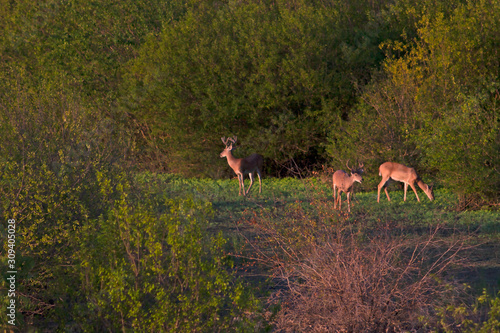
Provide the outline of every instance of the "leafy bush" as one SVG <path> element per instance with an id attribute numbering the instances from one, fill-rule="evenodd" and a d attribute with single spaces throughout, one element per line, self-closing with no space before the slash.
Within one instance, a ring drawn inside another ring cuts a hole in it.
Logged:
<path id="1" fill-rule="evenodd" d="M 477 303 L 473 306 L 468 306 L 464 304 L 458 305 L 449 305 L 445 307 L 439 308 L 439 315 L 440 319 L 439 326 L 439 332 L 452 333 L 457 331 L 469 333 L 483 333 L 496 332 L 500 331 L 500 294 L 494 297 L 488 294 L 484 289 L 482 295 L 477 298 Z M 433 330 L 431 332 L 438 332 Z"/>
<path id="2" fill-rule="evenodd" d="M 242 312 L 254 306 L 253 300 L 232 274 L 231 265 L 223 251 L 224 241 L 220 235 L 209 237 L 207 220 L 213 213 L 210 203 L 184 199 L 171 199 L 130 186 L 129 176 L 123 167 L 128 143 L 117 124 L 85 107 L 78 98 L 60 86 L 42 86 L 37 89 L 29 88 L 30 77 L 18 73 L 7 81 L 14 89 L 0 95 L 0 157 L 0 190 L 2 194 L 2 220 L 16 219 L 16 261 L 18 272 L 18 325 L 24 328 L 28 325 L 45 329 L 57 326 L 61 329 L 95 331 L 109 330 L 172 331 L 215 331 L 250 327 L 250 319 Z M 7 245 L 6 233 L 2 232 L 3 247 Z M 8 252 L 3 248 L 0 256 L 5 259 Z"/>
<path id="3" fill-rule="evenodd" d="M 132 205 L 127 189 L 120 185 L 116 189 L 121 196 L 112 208 L 96 220 L 89 220 L 80 230 L 81 247 L 75 256 L 79 262 L 77 270 L 83 283 L 82 295 L 87 301 L 75 310 L 76 320 L 85 331 L 119 330 L 124 331 L 188 332 L 227 331 L 231 329 L 250 327 L 250 318 L 242 312 L 252 310 L 254 303 L 239 281 L 235 280 L 230 270 L 231 266 L 223 251 L 224 241 L 221 234 L 211 237 L 207 234 L 208 218 L 214 213 L 209 202 L 197 202 L 192 199 L 152 199 L 142 198 Z M 104 191 L 106 185 L 101 184 Z"/>
<path id="4" fill-rule="evenodd" d="M 93 114 L 81 101 L 62 86 L 49 82 L 34 88 L 32 84 L 33 77 L 18 69 L 3 74 L 6 89 L 0 90 L 0 174 L 1 212 L 2 220 L 16 219 L 17 252 L 22 260 L 18 261 L 20 274 L 19 285 L 19 310 L 23 311 L 28 323 L 36 316 L 47 316 L 71 298 L 71 291 L 76 290 L 75 281 L 68 274 L 67 266 L 73 263 L 71 258 L 76 246 L 74 234 L 87 218 L 97 218 L 105 209 L 107 202 L 113 198 L 100 197 L 97 182 L 97 172 L 113 169 L 113 165 L 127 148 L 118 133 L 116 124 Z M 33 263 L 24 266 L 23 261 Z M 113 177 L 108 180 L 114 183 Z"/>
<path id="5" fill-rule="evenodd" d="M 330 155 L 364 160 L 369 168 L 375 171 L 380 163 L 389 160 L 406 164 L 416 168 L 420 175 L 429 173 L 460 196 L 460 208 L 498 202 L 499 174 L 496 170 L 500 162 L 498 152 L 499 148 L 498 93 L 500 73 L 498 63 L 498 36 L 496 32 L 500 26 L 499 2 L 478 1 L 446 7 L 428 8 L 421 12 L 418 24 L 418 38 L 402 45 L 398 42 L 385 42 L 390 55 L 384 63 L 380 75 L 365 88 L 358 106 L 348 121 L 340 121 L 339 125 L 344 131 L 331 131 L 329 149 Z"/>

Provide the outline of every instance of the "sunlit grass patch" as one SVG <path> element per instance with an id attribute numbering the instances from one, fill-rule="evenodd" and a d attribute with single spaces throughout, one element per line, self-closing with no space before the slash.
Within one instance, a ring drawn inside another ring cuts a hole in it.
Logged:
<path id="1" fill-rule="evenodd" d="M 461 252 L 466 263 L 445 265 L 447 272 L 442 277 L 470 283 L 475 290 L 495 284 L 494 277 L 500 266 L 496 255 L 500 226 L 500 213 L 493 211 L 458 211 L 457 206 L 458 197 L 446 188 L 436 188 L 434 202 L 430 200 L 419 190 L 420 203 L 412 191 L 407 193 L 407 200 L 403 201 L 403 189 L 393 185 L 390 190 L 391 201 L 382 193 L 378 203 L 376 188 L 356 188 L 351 207 L 351 213 L 347 212 L 346 197 L 344 193 L 342 210 L 333 210 L 332 184 L 315 178 L 293 179 L 263 178 L 262 193 L 258 193 L 258 181 L 254 185 L 248 196 L 238 196 L 238 182 L 236 178 L 216 180 L 210 179 L 186 178 L 176 175 L 143 173 L 136 177 L 136 186 L 150 195 L 165 198 L 189 196 L 201 201 L 210 202 L 215 214 L 210 218 L 208 232 L 216 234 L 221 232 L 226 241 L 224 249 L 234 260 L 234 268 L 262 298 L 269 297 L 269 291 L 287 289 L 273 276 L 272 263 L 280 262 L 285 257 L 276 258 L 262 265 L 263 261 L 255 261 L 255 246 L 266 255 L 286 255 L 283 251 L 302 251 L 306 245 L 313 255 L 317 249 L 322 250 L 330 248 L 331 242 L 340 240 L 361 254 L 360 258 L 370 257 L 370 245 L 374 240 L 387 239 L 396 244 L 403 242 L 410 244 L 425 244 L 426 237 L 431 237 L 436 245 L 428 255 L 439 255 L 439 251 L 452 247 L 460 242 L 459 247 L 468 249 Z M 303 267 L 310 256 L 301 256 L 299 252 L 295 252 L 293 267 Z M 427 256 L 421 256 L 423 267 L 412 265 L 412 269 L 423 269 Z M 301 281 L 294 281 L 294 288 L 302 288 Z M 320 256 L 317 262 L 334 260 Z M 340 253 L 349 254 L 350 249 L 339 249 Z M 314 275 L 305 275 L 304 279 L 311 279 Z M 307 298 L 302 302 L 312 302 L 313 298 Z M 286 248 L 275 248 L 287 243 Z M 332 255 L 328 250 L 322 255 Z M 401 255 L 408 255 L 405 249 Z M 444 287 L 437 283 L 436 288 Z M 247 178 L 245 186 L 250 185 Z M 273 241 L 262 243 L 265 239 Z"/>

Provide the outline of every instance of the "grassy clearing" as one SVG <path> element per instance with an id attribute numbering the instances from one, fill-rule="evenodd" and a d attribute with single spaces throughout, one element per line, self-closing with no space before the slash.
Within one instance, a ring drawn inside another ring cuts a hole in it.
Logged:
<path id="1" fill-rule="evenodd" d="M 387 201 L 385 194 L 381 193 L 381 201 L 377 204 L 377 191 L 355 193 L 351 214 L 346 215 L 346 208 L 345 194 L 343 198 L 343 212 L 334 212 L 331 185 L 314 178 L 302 179 L 264 179 L 262 193 L 258 194 L 258 183 L 254 184 L 248 197 L 238 196 L 238 184 L 236 179 L 215 180 L 207 179 L 185 178 L 175 175 L 142 173 L 135 178 L 143 189 L 154 195 L 164 195 L 168 197 L 176 197 L 191 196 L 198 200 L 211 202 L 216 212 L 213 222 L 214 227 L 231 227 L 240 221 L 248 211 L 272 212 L 277 216 L 284 214 L 293 207 L 300 206 L 312 218 L 330 218 L 334 216 L 344 216 L 352 223 L 360 223 L 367 227 L 372 226 L 390 225 L 396 228 L 403 228 L 409 232 L 414 232 L 420 228 L 439 225 L 447 228 L 469 233 L 481 238 L 496 240 L 500 233 L 500 212 L 484 210 L 478 211 L 456 211 L 456 195 L 445 189 L 435 189 L 435 200 L 431 202 L 419 191 L 421 202 L 418 202 L 412 191 L 407 194 L 407 201 L 403 201 L 403 191 L 396 186 L 390 188 L 391 202 Z M 247 179 L 246 184 L 247 189 L 249 184 Z"/>
<path id="2" fill-rule="evenodd" d="M 390 188 L 391 202 L 381 192 L 381 200 L 378 204 L 376 191 L 356 192 L 350 214 L 346 213 L 347 207 L 344 196 L 342 212 L 333 210 L 333 199 L 330 184 L 315 178 L 301 179 L 263 179 L 263 194 L 258 194 L 258 183 L 254 185 L 248 197 L 238 196 L 238 180 L 188 179 L 172 175 L 141 174 L 136 178 L 141 187 L 154 195 L 165 195 L 169 197 L 191 196 L 196 199 L 211 202 L 215 212 L 209 229 L 214 232 L 222 231 L 227 241 L 227 253 L 240 253 L 235 258 L 236 270 L 260 291 L 255 292 L 264 299 L 278 298 L 278 303 L 296 304 L 285 311 L 288 315 L 274 320 L 277 327 L 285 327 L 292 322 L 300 328 L 303 321 L 294 322 L 295 318 L 308 318 L 307 311 L 319 311 L 313 301 L 318 293 L 327 295 L 330 291 L 323 288 L 325 281 L 339 281 L 339 289 L 347 288 L 342 283 L 347 277 L 341 278 L 331 271 L 336 262 L 329 262 L 329 256 L 340 257 L 356 271 L 377 276 L 370 286 L 359 285 L 359 290 L 371 290 L 375 287 L 401 279 L 407 284 L 400 284 L 401 289 L 388 291 L 387 287 L 377 289 L 381 298 L 395 300 L 393 306 L 398 307 L 409 302 L 427 309 L 423 316 L 431 316 L 436 324 L 434 308 L 439 304 L 446 304 L 448 298 L 456 300 L 456 295 L 445 296 L 465 282 L 473 287 L 468 292 L 478 297 L 484 288 L 494 295 L 500 288 L 500 211 L 456 211 L 456 195 L 445 189 L 436 189 L 433 203 L 419 190 L 420 203 L 411 191 L 407 196 L 407 202 L 403 201 L 403 191 L 396 186 Z M 394 317 L 386 305 L 363 305 L 385 321 L 375 324 L 368 318 L 356 323 L 336 322 L 337 327 L 360 329 L 365 326 L 376 330 L 393 322 L 406 329 L 420 327 L 422 319 L 413 318 L 410 326 L 407 318 Z M 315 258 L 313 266 L 321 267 L 320 284 L 317 275 L 307 273 L 311 258 Z M 297 299 L 286 294 L 285 290 L 300 292 L 303 298 Z M 419 254 L 418 260 L 404 261 L 417 249 Z M 386 263 L 378 260 L 379 252 L 389 256 Z M 410 292 L 418 302 L 400 296 Z M 276 272 L 276 266 L 289 269 L 288 273 Z M 391 265 L 389 270 L 370 269 L 374 264 L 377 268 Z M 367 294 L 360 293 L 350 297 L 365 299 Z M 341 245 L 342 251 L 332 248 L 333 244 Z M 348 275 L 356 284 L 359 279 L 352 275 Z M 405 311 L 411 315 L 415 310 L 410 307 Z M 305 288 L 304 281 L 310 281 L 309 289 Z M 316 323 L 312 317 L 306 325 Z M 296 317 L 286 317 L 296 312 Z M 281 284 L 288 279 L 288 285 Z M 254 265 L 257 261 L 264 265 Z M 468 304 L 474 303 L 470 297 Z"/>
<path id="3" fill-rule="evenodd" d="M 414 195 L 407 196 L 407 202 L 403 201 L 403 195 L 402 191 L 391 191 L 391 203 L 385 197 L 381 198 L 380 203 L 376 203 L 377 192 L 359 193 L 357 197 L 355 214 L 362 214 L 364 223 L 370 224 L 370 223 L 398 221 L 399 224 L 403 224 L 409 226 L 421 226 L 443 224 L 450 227 L 477 233 L 485 236 L 488 235 L 496 236 L 500 231 L 500 213 L 493 211 L 456 211 L 456 199 L 454 195 L 445 190 L 439 190 L 435 191 L 436 197 L 432 203 L 426 198 L 421 198 L 421 202 L 417 201 Z"/>
<path id="4" fill-rule="evenodd" d="M 445 189 L 435 189 L 435 201 L 430 202 L 426 196 L 418 189 L 421 202 L 418 202 L 413 192 L 407 192 L 407 200 L 403 202 L 403 190 L 396 186 L 390 186 L 391 202 L 387 201 L 385 194 L 381 193 L 380 203 L 377 203 L 377 190 L 366 192 L 355 192 L 351 215 L 346 215 L 346 206 L 345 195 L 343 195 L 343 211 L 333 213 L 333 202 L 331 185 L 315 178 L 300 179 L 288 178 L 283 179 L 267 178 L 263 180 L 262 193 L 258 194 L 258 181 L 254 184 L 248 197 L 238 196 L 238 183 L 236 179 L 227 179 L 221 180 L 186 178 L 177 175 L 144 173 L 137 176 L 138 182 L 150 193 L 160 193 L 169 197 L 191 196 L 196 199 L 211 202 L 216 213 L 213 222 L 213 227 L 227 228 L 231 230 L 249 212 L 271 212 L 278 218 L 299 205 L 310 218 L 332 218 L 332 216 L 345 216 L 350 223 L 360 223 L 368 227 L 375 227 L 385 225 L 411 233 L 426 227 L 439 225 L 448 229 L 469 233 L 485 240 L 498 240 L 500 233 L 500 211 L 456 211 L 457 196 Z M 245 186 L 250 186 L 247 178 Z"/>

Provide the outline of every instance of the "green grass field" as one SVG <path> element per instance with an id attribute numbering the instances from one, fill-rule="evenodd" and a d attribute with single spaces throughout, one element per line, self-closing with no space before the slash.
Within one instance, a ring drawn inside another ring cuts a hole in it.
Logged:
<path id="1" fill-rule="evenodd" d="M 235 237 L 234 233 L 238 224 L 245 220 L 250 213 L 269 214 L 278 220 L 288 212 L 299 207 L 311 219 L 330 219 L 333 223 L 337 219 L 344 219 L 350 223 L 368 228 L 389 227 L 397 233 L 404 233 L 408 235 L 427 232 L 429 228 L 438 226 L 450 234 L 468 235 L 478 253 L 488 249 L 484 258 L 473 258 L 478 269 L 477 274 L 482 275 L 481 270 L 488 270 L 493 272 L 491 281 L 482 281 L 481 285 L 489 284 L 491 290 L 497 290 L 500 282 L 500 246 L 497 246 L 500 235 L 500 212 L 484 210 L 478 211 L 457 211 L 457 196 L 442 187 L 435 190 L 435 200 L 431 202 L 419 188 L 420 203 L 410 189 L 407 195 L 407 200 L 403 202 L 403 189 L 396 185 L 390 185 L 391 202 L 387 201 L 385 194 L 381 192 L 381 201 L 377 204 L 377 191 L 357 192 L 352 202 L 351 213 L 347 215 L 347 202 L 343 194 L 342 212 L 333 210 L 333 199 L 331 185 L 316 178 L 297 179 L 289 178 L 282 179 L 268 178 L 263 179 L 262 194 L 258 193 L 258 181 L 255 182 L 248 196 L 238 196 L 238 183 L 236 179 L 217 180 L 207 179 L 184 178 L 180 176 L 168 174 L 155 175 L 151 174 L 142 174 L 137 177 L 138 182 L 149 188 L 152 193 L 161 192 L 169 197 L 190 196 L 196 199 L 211 202 L 215 213 L 210 225 L 213 230 L 222 230 L 228 238 Z M 476 277 L 471 273 L 471 280 L 477 281 Z M 244 184 L 248 188 L 249 180 Z"/>
<path id="2" fill-rule="evenodd" d="M 214 213 L 209 219 L 208 233 L 221 234 L 226 239 L 225 250 L 234 263 L 233 270 L 263 303 L 262 322 L 270 323 L 279 329 L 285 329 L 291 323 L 294 330 L 313 325 L 375 330 L 392 325 L 401 329 L 432 331 L 429 327 L 440 327 L 452 332 L 466 321 L 481 323 L 488 315 L 471 310 L 484 290 L 494 297 L 500 288 L 500 212 L 491 210 L 459 211 L 457 197 L 447 189 L 437 188 L 432 203 L 419 188 L 420 203 L 412 191 L 407 194 L 407 200 L 403 202 L 403 189 L 396 185 L 389 186 L 391 201 L 382 193 L 378 204 L 376 188 L 356 188 L 349 214 L 344 194 L 342 211 L 334 210 L 331 184 L 328 178 L 282 179 L 264 178 L 261 195 L 256 181 L 248 196 L 238 196 L 238 181 L 234 179 L 221 180 L 186 178 L 177 175 L 144 173 L 136 176 L 137 189 L 152 196 L 172 198 L 190 197 L 198 201 L 210 203 Z M 341 303 L 349 299 L 346 309 L 364 308 L 364 312 L 378 313 L 381 324 L 366 318 L 353 323 L 357 315 L 350 312 L 340 315 L 335 323 L 326 323 L 308 314 L 325 311 L 325 318 L 340 308 L 333 300 L 338 296 Z M 345 294 L 340 294 L 324 287 L 333 283 Z M 416 309 L 426 308 L 416 319 Z M 379 303 L 386 298 L 388 303 Z M 247 178 L 245 186 L 250 186 Z"/>
<path id="3" fill-rule="evenodd" d="M 236 179 L 226 180 L 219 180 L 187 178 L 169 174 L 160 175 L 146 174 L 137 175 L 137 180 L 145 186 L 149 186 L 155 191 L 163 191 L 172 197 L 189 195 L 196 199 L 205 200 L 211 202 L 217 213 L 215 219 L 226 223 L 235 222 L 241 217 L 241 212 L 250 209 L 270 209 L 278 207 L 282 207 L 299 202 L 307 204 L 315 201 L 330 202 L 333 210 L 333 199 L 331 185 L 314 178 L 300 179 L 287 178 L 283 179 L 264 179 L 262 193 L 258 194 L 258 182 L 256 181 L 247 197 L 238 195 L 238 183 Z M 435 189 L 435 200 L 431 202 L 419 189 L 419 196 L 422 202 L 418 202 L 413 192 L 409 190 L 407 194 L 407 202 L 403 201 L 403 190 L 396 186 L 391 186 L 389 190 L 391 197 L 391 202 L 387 201 L 385 194 L 381 193 L 380 203 L 377 203 L 377 191 L 361 192 L 356 191 L 351 214 L 352 219 L 363 219 L 363 223 L 372 224 L 381 221 L 385 223 L 396 221 L 400 224 L 415 225 L 425 225 L 446 224 L 464 230 L 468 230 L 486 236 L 498 237 L 500 230 L 500 212 L 487 210 L 473 211 L 457 211 L 457 199 L 455 195 L 446 189 Z M 343 212 L 347 211 L 346 198 L 343 194 L 342 208 Z M 249 182 L 247 178 L 245 185 L 248 189 Z"/>

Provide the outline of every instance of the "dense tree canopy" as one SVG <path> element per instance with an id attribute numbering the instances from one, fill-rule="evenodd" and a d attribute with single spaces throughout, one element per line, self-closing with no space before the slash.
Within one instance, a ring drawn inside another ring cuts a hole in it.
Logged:
<path id="1" fill-rule="evenodd" d="M 190 10 L 179 20 L 164 27 L 160 34 L 151 36 L 141 49 L 139 55 L 127 68 L 122 103 L 150 131 L 155 148 L 159 148 L 166 156 L 162 161 L 168 169 L 189 174 L 220 175 L 220 168 L 212 170 L 203 166 L 217 164 L 217 154 L 221 147 L 219 138 L 230 134 L 239 136 L 243 148 L 240 154 L 258 151 L 275 164 L 270 170 L 292 159 L 304 158 L 324 160 L 327 156 L 318 152 L 333 119 L 346 113 L 346 108 L 354 103 L 354 81 L 368 82 L 371 67 L 377 67 L 383 55 L 378 46 L 383 32 L 378 18 L 370 21 L 371 8 L 363 2 L 317 4 L 302 0 L 292 4 L 286 1 L 234 3 L 229 2 L 227 6 L 201 5 L 203 9 Z M 351 17 L 345 11 L 353 12 L 360 11 Z"/>

